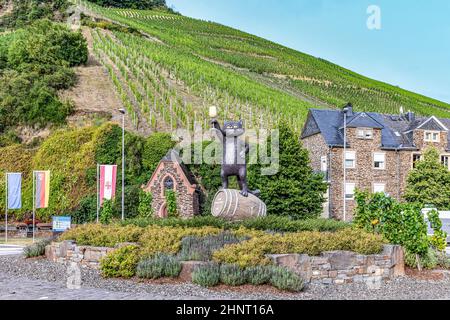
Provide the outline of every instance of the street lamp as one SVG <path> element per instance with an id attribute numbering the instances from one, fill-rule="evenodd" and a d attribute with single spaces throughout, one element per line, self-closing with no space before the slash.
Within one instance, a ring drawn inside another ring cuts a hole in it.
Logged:
<path id="1" fill-rule="evenodd" d="M 119 111 L 122 115 L 122 189 L 121 206 L 121 210 L 122 220 L 125 220 L 124 207 L 124 198 L 125 192 L 124 194 L 125 182 L 125 150 L 124 152 L 125 144 L 125 116 L 126 112 L 125 109 L 119 109 Z"/>
<path id="2" fill-rule="evenodd" d="M 349 105 L 347 105 L 343 108 L 344 120 L 344 159 L 343 164 L 344 162 L 343 175 L 343 179 L 344 183 L 343 190 L 343 215 L 344 223 L 346 220 L 346 161 L 347 141 L 347 115 L 349 111 Z"/>

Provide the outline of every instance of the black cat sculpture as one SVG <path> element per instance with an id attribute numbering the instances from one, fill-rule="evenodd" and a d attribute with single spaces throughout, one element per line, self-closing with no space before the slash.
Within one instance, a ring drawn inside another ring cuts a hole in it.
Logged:
<path id="1" fill-rule="evenodd" d="M 224 189 L 228 189 L 228 185 L 229 183 L 228 178 L 232 176 L 236 176 L 241 191 L 240 194 L 247 198 L 249 193 L 259 197 L 260 193 L 259 190 L 253 191 L 248 190 L 246 156 L 249 151 L 249 145 L 240 139 L 238 138 L 245 133 L 242 120 L 238 121 L 225 121 L 223 130 L 217 120 L 218 119 L 213 119 L 211 123 L 214 127 L 221 135 L 223 147 L 223 154 L 221 171 L 222 185 Z"/>

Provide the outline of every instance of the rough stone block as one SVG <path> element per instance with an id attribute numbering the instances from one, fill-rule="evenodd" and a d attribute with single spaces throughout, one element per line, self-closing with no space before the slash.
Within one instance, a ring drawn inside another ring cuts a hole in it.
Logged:
<path id="1" fill-rule="evenodd" d="M 179 278 L 183 281 L 190 282 L 192 278 L 192 272 L 198 267 L 207 264 L 206 262 L 198 261 L 183 261 L 182 263 L 181 261 L 182 267 L 182 269 L 180 273 Z"/>
<path id="2" fill-rule="evenodd" d="M 325 264 L 321 264 L 319 267 L 320 270 L 331 270 L 331 264 L 327 263 Z"/>
<path id="3" fill-rule="evenodd" d="M 334 270 L 335 271 L 329 271 L 329 277 L 332 278 L 336 278 L 338 274 L 338 272 Z"/>
<path id="4" fill-rule="evenodd" d="M 327 252 L 323 254 L 326 258 L 327 257 L 332 269 L 335 270 L 341 270 L 351 268 L 356 264 L 357 264 L 357 254 L 353 252 L 345 251 L 335 251 L 331 252 Z"/>
<path id="5" fill-rule="evenodd" d="M 318 265 L 328 264 L 328 259 L 325 257 L 312 257 L 311 260 L 311 264 L 315 266 Z"/>
<path id="6" fill-rule="evenodd" d="M 378 266 L 374 265 L 372 265 L 367 268 L 367 274 L 371 275 L 372 276 L 382 276 L 383 272 L 383 269 Z"/>
<path id="7" fill-rule="evenodd" d="M 392 251 L 393 251 L 391 255 L 391 265 L 394 266 L 392 276 L 395 277 L 405 276 L 405 268 L 404 253 L 404 249 L 400 246 L 393 246 Z"/>
<path id="8" fill-rule="evenodd" d="M 279 255 L 267 255 L 274 263 L 276 265 L 285 267 L 301 276 L 306 283 L 310 282 L 312 276 L 314 275 L 312 269 L 311 259 L 308 255 L 300 254 L 283 254 Z M 314 276 L 320 276 L 320 271 L 316 271 L 319 272 Z"/>

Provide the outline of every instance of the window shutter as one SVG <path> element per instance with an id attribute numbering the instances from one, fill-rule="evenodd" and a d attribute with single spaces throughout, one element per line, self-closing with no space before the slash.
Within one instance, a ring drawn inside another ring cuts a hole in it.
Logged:
<path id="1" fill-rule="evenodd" d="M 356 153 L 354 152 L 346 152 L 346 160 L 355 160 L 356 158 Z"/>
<path id="2" fill-rule="evenodd" d="M 385 162 L 385 154 L 374 154 L 374 161 L 377 162 Z"/>

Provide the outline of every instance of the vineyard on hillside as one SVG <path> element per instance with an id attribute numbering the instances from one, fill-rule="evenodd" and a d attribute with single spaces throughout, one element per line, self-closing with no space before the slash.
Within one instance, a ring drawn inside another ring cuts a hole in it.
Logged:
<path id="1" fill-rule="evenodd" d="M 208 128 L 208 106 L 218 105 L 221 118 L 240 117 L 246 121 L 247 127 L 272 127 L 281 119 L 287 120 L 295 130 L 301 130 L 309 108 L 321 106 L 337 108 L 351 101 L 357 110 L 398 114 L 401 108 L 425 115 L 435 115 L 439 117 L 450 117 L 450 105 L 400 88 L 367 78 L 328 62 L 293 50 L 246 33 L 215 23 L 190 18 L 160 10 L 137 10 L 104 8 L 83 0 L 75 0 L 86 14 L 138 30 L 141 34 L 98 29 L 93 30 L 95 53 L 108 70 L 119 94 L 134 120 L 136 126 L 148 126 L 155 131 L 181 127 L 192 128 L 194 121 Z"/>

